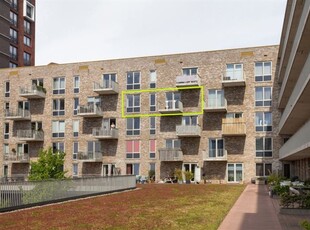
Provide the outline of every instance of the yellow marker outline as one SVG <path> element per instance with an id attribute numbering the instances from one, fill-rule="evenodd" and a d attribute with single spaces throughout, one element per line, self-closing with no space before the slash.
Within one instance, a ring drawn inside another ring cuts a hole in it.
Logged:
<path id="1" fill-rule="evenodd" d="M 141 90 L 125 90 L 121 92 L 121 112 L 122 118 L 126 118 L 145 117 L 151 117 L 172 116 L 182 116 L 199 115 L 203 114 L 204 108 L 204 87 L 202 86 L 190 86 L 186 87 L 168 88 L 147 89 Z M 159 113 L 155 113 L 141 114 L 142 113 L 136 114 L 134 113 L 125 115 L 125 101 L 124 99 L 126 94 L 133 94 L 149 92 L 171 91 L 187 90 L 189 89 L 200 89 L 201 107 L 201 111 L 195 112 L 174 113 L 167 113 L 163 114 Z"/>

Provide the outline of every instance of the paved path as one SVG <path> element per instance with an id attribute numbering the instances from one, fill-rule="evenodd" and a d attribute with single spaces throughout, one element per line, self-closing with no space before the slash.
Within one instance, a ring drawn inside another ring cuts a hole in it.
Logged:
<path id="1" fill-rule="evenodd" d="M 221 224 L 218 230 L 282 230 L 281 225 L 278 218 L 278 214 L 271 199 L 268 195 L 268 193 L 265 185 L 261 185 L 249 184 L 245 189 Z"/>

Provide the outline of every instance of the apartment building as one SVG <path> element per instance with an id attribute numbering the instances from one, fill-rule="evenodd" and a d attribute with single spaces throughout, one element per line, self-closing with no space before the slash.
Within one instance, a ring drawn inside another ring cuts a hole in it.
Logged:
<path id="1" fill-rule="evenodd" d="M 285 144 L 280 148 L 279 157 L 283 164 L 283 174 L 288 178 L 296 176 L 301 180 L 310 180 L 310 59 L 309 55 L 310 27 L 309 17 L 310 7 L 310 1 L 288 1 L 285 16 L 279 51 L 279 61 L 277 73 L 277 80 L 281 86 L 278 103 L 282 115 L 279 122 L 279 134 L 285 138 Z"/>
<path id="2" fill-rule="evenodd" d="M 13 68 L 23 66 L 33 66 L 35 63 L 35 0 L 0 0 L 0 68 Z"/>
<path id="3" fill-rule="evenodd" d="M 30 161 L 37 160 L 39 149 L 51 147 L 66 152 L 64 169 L 68 176 L 85 176 L 123 174 L 148 175 L 149 170 L 155 170 L 156 181 L 173 175 L 175 169 L 192 170 L 197 181 L 203 177 L 215 183 L 230 183 L 249 182 L 254 176 L 266 176 L 273 171 L 279 172 L 283 169 L 279 160 L 279 150 L 284 141 L 278 135 L 278 125 L 281 115 L 278 109 L 278 96 L 280 88 L 274 79 L 279 46 L 258 47 L 134 58 L 66 64 L 51 64 L 44 66 L 0 70 L 1 81 L 0 102 L 5 107 L 0 111 L 2 136 L 0 154 L 1 176 L 28 176 Z"/>

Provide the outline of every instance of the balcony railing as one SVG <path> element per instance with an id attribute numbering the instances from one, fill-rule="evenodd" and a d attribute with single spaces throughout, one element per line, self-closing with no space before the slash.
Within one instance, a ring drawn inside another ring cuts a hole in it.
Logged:
<path id="1" fill-rule="evenodd" d="M 201 127 L 198 125 L 180 125 L 176 126 L 176 135 L 180 137 L 200 137 L 201 133 Z"/>
<path id="2" fill-rule="evenodd" d="M 205 153 L 205 161 L 227 161 L 227 150 L 223 149 L 210 149 L 207 153 L 206 155 Z"/>
<path id="3" fill-rule="evenodd" d="M 29 110 L 21 109 L 14 110 L 12 109 L 6 109 L 5 112 L 5 117 L 6 119 L 15 120 L 29 120 L 31 119 L 31 115 Z"/>
<path id="4" fill-rule="evenodd" d="M 93 104 L 89 105 L 81 105 L 79 106 L 77 115 L 84 117 L 102 117 L 103 114 L 101 109 L 98 105 L 94 105 Z"/>
<path id="5" fill-rule="evenodd" d="M 205 108 L 204 110 L 208 112 L 226 112 L 227 110 L 227 101 L 224 97 L 222 98 L 209 98 L 207 102 L 205 102 Z"/>
<path id="6" fill-rule="evenodd" d="M 163 109 L 159 109 L 159 112 L 162 113 L 182 113 L 183 111 L 183 105 L 181 101 L 175 100 L 169 100 L 165 102 L 165 108 Z"/>
<path id="7" fill-rule="evenodd" d="M 242 71 L 226 72 L 223 74 L 222 79 L 222 85 L 225 87 L 245 86 L 245 75 L 243 71 L 242 69 Z"/>
<path id="8" fill-rule="evenodd" d="M 244 118 L 223 118 L 222 121 L 222 135 L 227 136 L 242 136 L 246 135 L 246 126 Z"/>
<path id="9" fill-rule="evenodd" d="M 23 153 L 12 153 L 8 154 L 4 154 L 4 161 L 6 162 L 23 163 L 29 163 L 29 154 Z"/>
<path id="10" fill-rule="evenodd" d="M 99 94 L 118 94 L 119 92 L 119 87 L 117 82 L 111 81 L 103 81 L 103 83 L 102 84 L 95 82 L 94 83 L 93 87 L 93 91 Z"/>
<path id="11" fill-rule="evenodd" d="M 17 130 L 17 138 L 22 141 L 43 141 L 44 139 L 44 133 L 41 129 L 40 131 L 34 130 Z"/>
<path id="12" fill-rule="evenodd" d="M 179 86 L 200 86 L 201 82 L 201 80 L 199 76 L 200 75 L 184 75 L 182 76 L 177 76 L 176 79 L 176 84 L 177 88 Z"/>
<path id="13" fill-rule="evenodd" d="M 45 88 L 41 87 L 43 86 L 31 85 L 33 86 L 26 88 L 28 87 L 20 87 L 20 91 L 19 92 L 20 96 L 27 98 L 45 98 L 46 95 Z"/>
<path id="14" fill-rule="evenodd" d="M 110 129 L 97 128 L 93 128 L 92 133 L 93 136 L 98 139 L 118 139 L 118 129 L 114 128 Z"/>
<path id="15" fill-rule="evenodd" d="M 76 160 L 78 160 L 88 162 L 101 162 L 102 160 L 102 153 L 100 152 L 78 152 Z"/>
<path id="16" fill-rule="evenodd" d="M 164 149 L 159 149 L 159 157 L 160 161 L 183 161 L 183 153 L 181 149 L 177 148 L 178 149 L 168 148 L 162 148 Z"/>

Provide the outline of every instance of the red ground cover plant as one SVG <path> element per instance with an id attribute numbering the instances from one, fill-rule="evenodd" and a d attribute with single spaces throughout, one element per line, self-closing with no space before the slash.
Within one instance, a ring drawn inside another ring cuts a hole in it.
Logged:
<path id="1" fill-rule="evenodd" d="M 137 190 L 96 197 L 29 209 L 3 214 L 0 215 L 0 229 L 186 229 L 216 229 L 245 187 L 241 185 L 189 185 L 167 184 L 146 184 L 144 185 L 139 185 Z"/>

